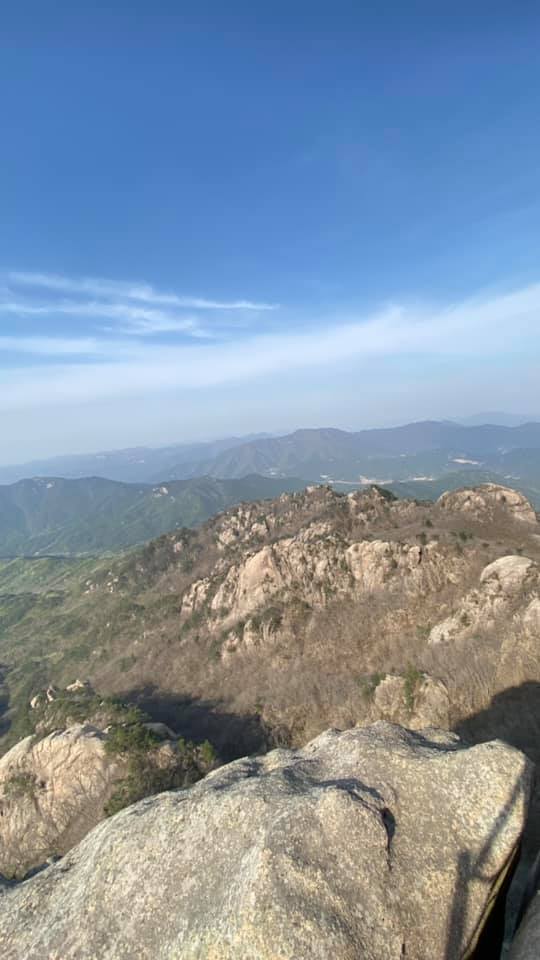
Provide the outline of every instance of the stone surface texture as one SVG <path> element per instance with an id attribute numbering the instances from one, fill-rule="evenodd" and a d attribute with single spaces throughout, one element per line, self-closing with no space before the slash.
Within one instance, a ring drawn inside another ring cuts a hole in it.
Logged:
<path id="1" fill-rule="evenodd" d="M 52 733 L 40 740 L 28 737 L 18 743 L 0 759 L 0 872 L 10 875 L 21 875 L 53 855 L 61 855 L 85 836 L 103 817 L 103 805 L 109 798 L 117 781 L 125 771 L 125 765 L 105 752 L 106 734 L 90 724 L 76 724 L 65 730 Z"/>
<path id="2" fill-rule="evenodd" d="M 494 514 L 503 512 L 513 519 L 531 524 L 536 524 L 536 513 L 527 499 L 522 493 L 495 483 L 486 483 L 474 488 L 467 488 L 445 493 L 437 500 L 437 505 L 443 509 L 455 512 L 459 511 L 475 520 L 482 521 L 493 519 Z"/>
<path id="3" fill-rule="evenodd" d="M 417 733 L 383 722 L 342 732 L 330 729 L 299 751 L 276 750 L 262 757 L 246 758 L 216 770 L 193 788 L 146 799 L 98 826 L 62 860 L 22 884 L 0 888 L 0 947 L 3 960 L 291 960 L 455 960 L 467 957 L 495 892 L 516 851 L 525 818 L 532 766 L 520 752 L 497 741 L 466 748 L 454 735 L 433 730 Z"/>

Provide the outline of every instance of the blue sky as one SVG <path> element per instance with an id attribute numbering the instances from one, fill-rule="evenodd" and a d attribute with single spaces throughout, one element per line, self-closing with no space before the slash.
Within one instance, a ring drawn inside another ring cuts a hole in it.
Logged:
<path id="1" fill-rule="evenodd" d="M 0 86 L 3 134 L 0 155 L 0 407 L 3 463 L 53 453 L 328 424 L 352 428 L 492 409 L 539 412 L 540 294 L 540 61 L 538 51 L 540 12 L 533 2 L 420 3 L 294 2 L 55 2 L 20 2 L 3 9 L 0 37 Z"/>

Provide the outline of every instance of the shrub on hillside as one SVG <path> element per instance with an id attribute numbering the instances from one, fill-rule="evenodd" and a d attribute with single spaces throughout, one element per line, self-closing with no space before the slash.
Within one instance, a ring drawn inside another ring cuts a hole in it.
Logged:
<path id="1" fill-rule="evenodd" d="M 106 748 L 109 753 L 118 753 L 128 760 L 128 771 L 126 776 L 119 784 L 104 809 L 107 816 L 111 816 L 128 806 L 146 797 L 174 789 L 184 788 L 193 784 L 204 776 L 216 763 L 216 754 L 208 740 L 198 746 L 180 739 L 171 748 L 170 754 L 166 757 L 162 756 L 157 748 L 158 740 L 154 735 L 139 724 L 129 727 L 117 728 L 110 732 Z"/>
<path id="2" fill-rule="evenodd" d="M 150 750 L 159 742 L 156 735 L 145 727 L 138 719 L 135 723 L 121 723 L 115 724 L 109 729 L 105 749 L 108 754 L 134 755 L 143 754 Z"/>

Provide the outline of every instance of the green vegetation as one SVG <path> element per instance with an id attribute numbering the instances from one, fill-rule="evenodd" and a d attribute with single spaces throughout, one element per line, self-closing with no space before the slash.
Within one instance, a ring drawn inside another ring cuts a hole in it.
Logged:
<path id="1" fill-rule="evenodd" d="M 106 806 L 106 814 L 110 815 L 140 799 L 163 791 L 187 786 L 195 782 L 217 763 L 217 756 L 208 740 L 198 746 L 181 738 L 176 741 L 163 741 L 148 726 L 149 717 L 136 706 L 127 705 L 117 698 L 100 696 L 87 686 L 73 691 L 62 690 L 50 702 L 42 693 L 40 703 L 26 714 L 31 730 L 38 739 L 55 730 L 64 729 L 76 722 L 88 722 L 108 731 L 104 749 L 108 755 L 118 757 L 127 767 L 126 776 L 121 780 Z M 10 799 L 33 797 L 38 786 L 34 775 L 25 771 L 17 771 L 4 784 L 4 795 Z"/>
<path id="2" fill-rule="evenodd" d="M 217 762 L 217 757 L 214 748 L 207 739 L 198 747 L 200 757 L 203 763 L 209 768 Z"/>
<path id="3" fill-rule="evenodd" d="M 412 712 L 414 705 L 414 700 L 417 689 L 423 678 L 423 673 L 410 663 L 403 674 L 405 682 L 404 687 L 404 693 L 405 701 L 408 711 Z"/>
<path id="4" fill-rule="evenodd" d="M 277 604 L 271 604 L 259 611 L 258 613 L 251 616 L 251 623 L 254 629 L 259 631 L 265 626 L 271 631 L 278 630 L 283 621 L 284 613 L 284 607 Z"/>
<path id="5" fill-rule="evenodd" d="M 26 715 L 32 733 L 41 738 L 55 730 L 63 729 L 75 723 L 91 723 L 101 728 L 111 726 L 112 745 L 109 752 L 122 752 L 119 748 L 124 736 L 129 746 L 129 736 L 137 736 L 132 731 L 148 733 L 142 725 L 148 718 L 138 707 L 127 704 L 115 697 L 107 697 L 96 693 L 89 687 L 83 687 L 73 691 L 62 690 L 55 694 L 52 700 L 47 700 L 42 692 L 39 696 L 39 700 L 33 709 L 28 709 Z M 153 735 L 149 735 L 148 740 L 156 741 Z"/>
<path id="6" fill-rule="evenodd" d="M 374 484 L 373 487 L 387 502 L 391 502 L 396 501 L 397 497 L 391 490 L 391 489 Z"/>
<path id="7" fill-rule="evenodd" d="M 170 746 L 170 753 L 164 762 L 160 763 L 156 749 L 159 744 L 159 738 L 144 726 L 141 720 L 137 719 L 134 723 L 116 724 L 109 732 L 106 748 L 107 753 L 120 756 L 127 761 L 128 767 L 127 775 L 118 785 L 105 807 L 106 816 L 114 815 L 122 809 L 144 798 L 158 793 L 191 785 L 201 778 L 216 762 L 216 755 L 210 743 L 206 741 L 199 747 L 180 738 L 175 744 Z"/>
<path id="8" fill-rule="evenodd" d="M 145 727 L 141 721 L 117 723 L 109 729 L 107 741 L 105 747 L 107 753 L 120 755 L 144 753 L 153 748 L 159 740 L 157 736 Z"/>
<path id="9" fill-rule="evenodd" d="M 380 683 L 382 682 L 386 674 L 378 672 L 361 677 L 359 681 L 362 693 L 365 699 L 371 699 Z"/>
<path id="10" fill-rule="evenodd" d="M 39 554 L 45 563 L 43 574 L 45 578 L 52 575 L 45 564 L 54 565 L 56 560 L 65 561 L 65 555 L 87 555 L 119 550 L 151 539 L 171 530 L 196 526 L 230 506 L 245 500 L 255 500 L 276 496 L 285 490 L 298 489 L 301 483 L 293 478 L 279 479 L 252 476 L 236 479 L 223 480 L 204 477 L 155 485 L 122 483 L 97 477 L 74 479 L 55 478 L 23 480 L 11 485 L 0 486 L 0 540 L 4 557 L 34 556 Z M 182 560 L 185 572 L 189 572 L 189 559 Z M 4 587 L 0 568 L 0 591 Z"/>
<path id="11" fill-rule="evenodd" d="M 203 624 L 206 616 L 206 611 L 201 608 L 194 611 L 185 619 L 180 628 L 180 632 L 181 636 L 184 636 L 195 630 Z"/>

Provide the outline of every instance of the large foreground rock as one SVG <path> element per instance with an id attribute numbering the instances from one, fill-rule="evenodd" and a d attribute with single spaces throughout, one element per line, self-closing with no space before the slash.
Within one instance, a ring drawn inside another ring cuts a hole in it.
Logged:
<path id="1" fill-rule="evenodd" d="M 492 899 L 515 854 L 524 822 L 531 777 L 530 763 L 518 751 L 497 741 L 466 749 L 453 735 L 434 732 L 413 733 L 384 722 L 368 728 L 326 732 L 300 751 L 276 750 L 261 758 L 247 758 L 218 769 L 193 788 L 144 800 L 97 827 L 76 849 L 32 879 L 0 893 L 0 947 L 4 960 L 224 960 L 450 960 L 468 956 Z"/>

